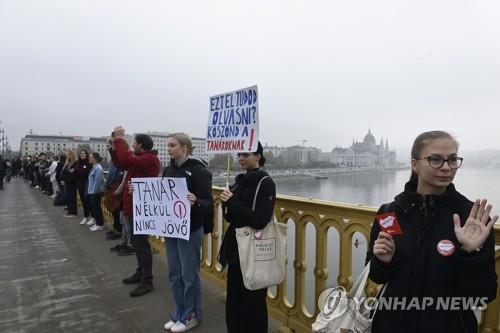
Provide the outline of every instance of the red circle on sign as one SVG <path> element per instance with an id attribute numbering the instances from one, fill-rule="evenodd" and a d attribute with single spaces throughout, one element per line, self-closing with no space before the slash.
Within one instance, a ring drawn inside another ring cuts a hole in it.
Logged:
<path id="1" fill-rule="evenodd" d="M 187 212 L 185 204 L 181 201 L 177 201 L 174 205 L 174 213 L 176 217 L 181 219 L 185 217 Z"/>
<path id="2" fill-rule="evenodd" d="M 455 251 L 456 247 L 454 243 L 452 241 L 448 240 L 440 240 L 437 245 L 437 252 L 443 256 L 451 256 Z"/>

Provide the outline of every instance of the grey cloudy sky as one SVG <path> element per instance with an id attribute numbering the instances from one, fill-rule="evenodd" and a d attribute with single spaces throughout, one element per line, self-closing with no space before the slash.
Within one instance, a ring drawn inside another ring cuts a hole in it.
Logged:
<path id="1" fill-rule="evenodd" d="M 329 150 L 336 146 L 348 146 L 354 137 L 361 140 L 370 127 L 378 142 L 381 136 L 388 137 L 392 147 L 408 147 L 419 132 L 434 129 L 449 130 L 458 137 L 464 149 L 500 148 L 500 3 L 496 0 L 464 0 L 290 1 L 206 1 L 0 0 L 0 120 L 14 148 L 18 149 L 19 141 L 31 128 L 37 134 L 107 135 L 114 125 L 121 124 L 134 133 L 148 130 L 185 131 L 194 136 L 205 136 L 209 96 L 257 84 L 260 96 L 261 141 L 290 146 L 305 138 L 308 144 Z"/>

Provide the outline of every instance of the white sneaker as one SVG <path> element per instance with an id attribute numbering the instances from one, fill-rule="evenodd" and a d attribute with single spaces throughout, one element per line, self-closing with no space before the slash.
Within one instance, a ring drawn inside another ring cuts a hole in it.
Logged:
<path id="1" fill-rule="evenodd" d="M 80 223 L 80 225 L 85 225 L 88 221 L 86 217 L 84 218 L 83 219 Z"/>
<path id="2" fill-rule="evenodd" d="M 90 227 L 95 225 L 95 219 L 93 218 L 89 218 L 86 224 L 86 225 Z"/>
<path id="3" fill-rule="evenodd" d="M 90 231 L 101 231 L 105 228 L 102 226 L 93 225 L 90 229 Z"/>
<path id="4" fill-rule="evenodd" d="M 164 328 L 166 331 L 170 331 L 176 324 L 177 323 L 172 320 L 169 320 L 166 324 L 165 322 Z"/>
<path id="5" fill-rule="evenodd" d="M 180 321 L 175 324 L 171 329 L 171 331 L 172 333 L 176 333 L 185 332 L 197 326 L 198 326 L 199 322 L 196 317 L 191 317 L 190 319 L 186 320 L 186 323 L 184 323 Z"/>

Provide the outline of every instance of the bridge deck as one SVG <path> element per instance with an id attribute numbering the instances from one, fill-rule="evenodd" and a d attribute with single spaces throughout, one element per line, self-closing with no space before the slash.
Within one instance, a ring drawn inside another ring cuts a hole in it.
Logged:
<path id="1" fill-rule="evenodd" d="M 138 298 L 130 298 L 128 292 L 135 287 L 123 285 L 121 280 L 135 271 L 135 256 L 120 257 L 108 250 L 117 241 L 106 241 L 104 232 L 90 232 L 87 227 L 79 225 L 81 218 L 67 219 L 62 217 L 63 207 L 53 207 L 51 199 L 19 179 L 14 179 L 0 194 L 0 332 L 161 332 L 174 303 L 169 291 L 165 255 L 161 253 L 154 256 L 154 292 Z M 192 332 L 225 332 L 224 302 L 222 298 L 222 290 L 202 280 L 204 317 L 203 323 Z"/>

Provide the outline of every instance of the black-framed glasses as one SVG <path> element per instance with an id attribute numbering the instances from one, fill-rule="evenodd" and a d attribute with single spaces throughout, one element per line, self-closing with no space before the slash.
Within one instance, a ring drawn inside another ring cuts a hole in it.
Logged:
<path id="1" fill-rule="evenodd" d="M 432 168 L 439 169 L 443 166 L 446 161 L 451 169 L 458 169 L 462 165 L 463 159 L 463 158 L 456 156 L 451 156 L 446 159 L 443 156 L 439 155 L 431 155 L 429 156 L 416 159 L 419 160 L 423 160 L 423 159 L 427 160 L 429 164 Z"/>
<path id="2" fill-rule="evenodd" d="M 245 157 L 245 158 L 250 156 L 250 153 L 238 153 L 237 156 L 238 159 L 240 156 Z"/>

